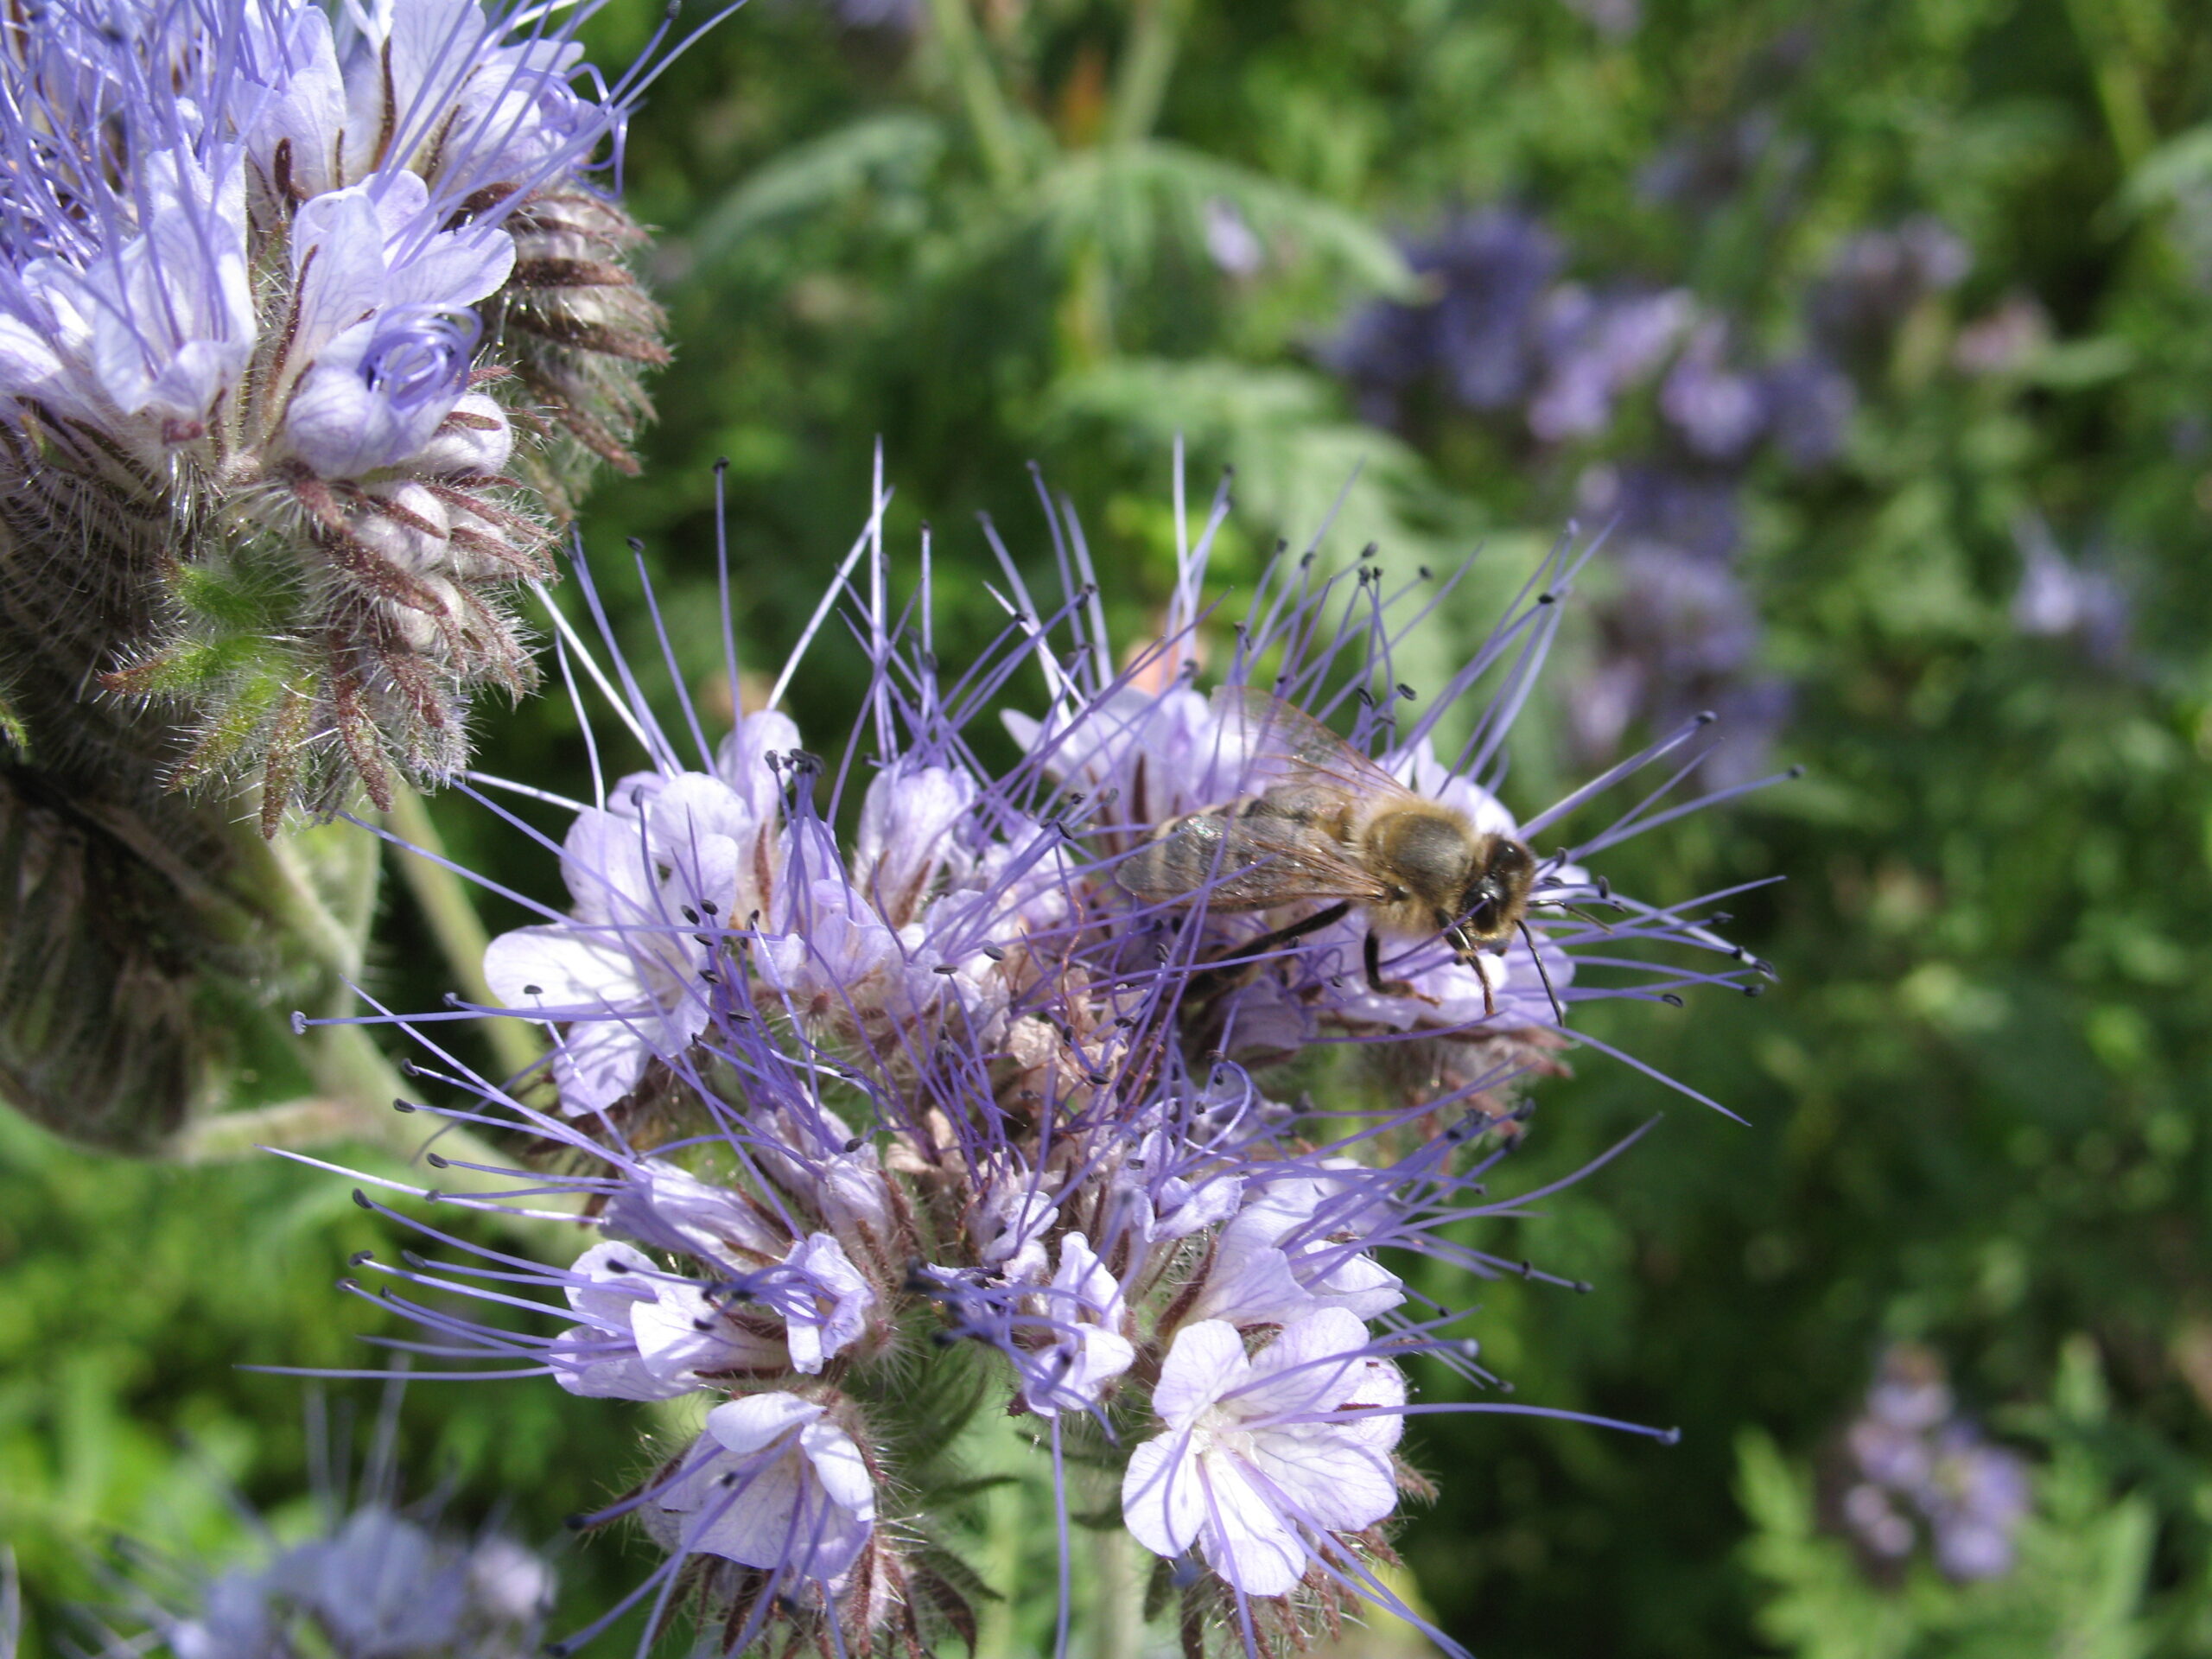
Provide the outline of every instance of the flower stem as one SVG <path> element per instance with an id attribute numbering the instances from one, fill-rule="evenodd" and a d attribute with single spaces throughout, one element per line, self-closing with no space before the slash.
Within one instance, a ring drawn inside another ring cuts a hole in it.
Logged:
<path id="1" fill-rule="evenodd" d="M 1014 188 L 1021 182 L 1021 159 L 1011 116 L 969 9 L 971 0 L 929 0 L 935 35 L 944 53 L 992 182 L 1001 188 Z"/>
<path id="2" fill-rule="evenodd" d="M 419 794 L 404 787 L 397 789 L 385 822 L 391 831 L 428 856 L 403 856 L 401 873 L 464 995 L 480 1007 L 498 1002 L 484 976 L 483 964 L 489 939 L 464 881 L 443 860 L 444 845 L 433 817 Z M 479 1022 L 502 1071 L 511 1076 L 527 1071 L 543 1059 L 544 1052 L 530 1028 L 516 1020 L 487 1017 Z"/>
<path id="3" fill-rule="evenodd" d="M 1093 1618 L 1092 1659 L 1140 1659 L 1143 1640 L 1142 1604 L 1144 1592 L 1131 1535 L 1119 1527 L 1100 1529 L 1092 1533 L 1096 1604 Z"/>
<path id="4" fill-rule="evenodd" d="M 1148 137 L 1156 123 L 1179 48 L 1182 28 L 1190 12 L 1191 0 L 1136 0 L 1135 16 L 1122 60 L 1109 129 L 1109 142 L 1129 144 Z"/>

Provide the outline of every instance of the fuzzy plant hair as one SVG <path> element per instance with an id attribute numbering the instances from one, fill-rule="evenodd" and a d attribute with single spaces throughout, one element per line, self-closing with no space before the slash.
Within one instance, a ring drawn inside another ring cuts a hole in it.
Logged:
<path id="1" fill-rule="evenodd" d="M 1209 584 L 1208 550 L 1230 507 L 1225 485 L 1180 556 L 1159 638 L 1109 640 L 1094 563 L 1071 509 L 1045 494 L 1053 587 L 1036 596 L 992 530 L 1007 621 L 993 647 L 956 671 L 936 656 L 929 545 L 911 599 L 893 594 L 878 504 L 806 634 L 840 614 L 870 664 L 854 728 L 812 747 L 781 709 L 805 641 L 757 709 L 713 742 L 694 708 L 659 722 L 626 667 L 567 637 L 569 658 L 645 761 L 570 802 L 519 780 L 476 791 L 524 853 L 559 860 L 573 902 L 493 941 L 485 966 L 501 1007 L 359 1014 L 413 1042 L 425 1109 L 534 1147 L 493 1196 L 446 1194 L 448 1204 L 584 1220 L 569 1265 L 550 1268 L 415 1218 L 418 1249 L 359 1258 L 352 1287 L 421 1323 L 413 1356 L 454 1375 L 539 1376 L 576 1395 L 693 1402 L 702 1414 L 587 1524 L 640 1529 L 664 1560 L 635 1592 L 652 1634 L 685 1619 L 721 1652 L 924 1655 L 946 1631 L 972 1639 L 983 1580 L 960 1546 L 977 1427 L 1011 1417 L 1058 1517 L 1058 1648 L 1069 1640 L 1071 1526 L 1102 1528 L 1156 1560 L 1146 1605 L 1192 1656 L 1296 1647 L 1367 1602 L 1407 1612 L 1388 1583 L 1393 1516 L 1429 1484 L 1401 1452 L 1405 1422 L 1420 1413 L 1526 1411 L 1478 1362 L 1458 1295 L 1485 1277 L 1545 1274 L 1484 1247 L 1485 1224 L 1542 1195 L 1492 1190 L 1523 1132 L 1531 1088 L 1579 1046 L 1611 1056 L 1574 1018 L 1592 1001 L 1758 989 L 1766 969 L 1717 933 L 1719 893 L 1654 902 L 1612 890 L 1599 868 L 1609 848 L 1717 798 L 1673 800 L 1712 736 L 1695 719 L 1554 804 L 1515 813 L 1501 797 L 1508 730 L 1533 689 L 1586 547 L 1560 544 L 1469 661 L 1422 699 L 1401 693 L 1395 658 L 1456 582 L 1282 556 L 1245 596 Z M 1355 908 L 1297 933 L 1281 924 L 1319 906 L 1214 905 L 1231 877 L 1216 871 L 1169 898 L 1132 892 L 1124 867 L 1185 815 L 1283 800 L 1285 760 L 1250 717 L 1255 707 L 1333 721 L 1356 756 L 1471 828 L 1540 847 L 1527 931 L 1470 957 L 1433 934 L 1382 945 L 1383 989 L 1363 970 L 1368 914 Z M 544 1034 L 544 1060 L 519 1076 L 487 1076 L 456 1058 L 448 1020 L 524 1020 Z M 1419 1360 L 1452 1388 L 1417 1400 L 1406 1368 Z M 1217 686 L 1198 683 L 1206 645 L 1226 655 Z"/>

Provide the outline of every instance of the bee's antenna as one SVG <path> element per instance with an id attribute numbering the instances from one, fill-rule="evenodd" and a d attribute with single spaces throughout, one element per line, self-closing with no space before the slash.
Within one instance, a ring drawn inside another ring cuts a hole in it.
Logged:
<path id="1" fill-rule="evenodd" d="M 1524 939 L 1551 1004 L 1556 1023 L 1563 1029 L 1565 1021 L 1564 1009 L 1542 962 L 1533 935 L 1524 919 L 1520 919 L 1516 925 Z"/>

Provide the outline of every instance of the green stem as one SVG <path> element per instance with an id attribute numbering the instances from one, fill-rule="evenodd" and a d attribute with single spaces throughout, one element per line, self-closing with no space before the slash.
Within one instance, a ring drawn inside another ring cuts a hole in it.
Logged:
<path id="1" fill-rule="evenodd" d="M 1121 63 L 1108 130 L 1109 141 L 1119 144 L 1133 143 L 1148 137 L 1156 123 L 1179 48 L 1182 30 L 1191 9 L 1192 0 L 1136 0 L 1135 19 Z"/>
<path id="2" fill-rule="evenodd" d="M 396 792 L 392 807 L 386 816 L 387 827 L 425 855 L 401 855 L 401 873 L 464 995 L 476 1005 L 488 1007 L 498 1003 L 482 971 L 489 937 L 478 915 L 465 881 L 443 861 L 445 847 L 430 812 L 419 795 L 404 787 Z M 479 1022 L 503 1072 L 512 1077 L 538 1065 L 544 1051 L 531 1028 L 519 1020 L 488 1016 Z"/>
<path id="3" fill-rule="evenodd" d="M 1144 1634 L 1141 1611 L 1144 1592 L 1131 1535 L 1124 1529 L 1116 1527 L 1099 1529 L 1092 1534 L 1096 1603 L 1093 1616 L 1093 1659 L 1141 1659 Z"/>
<path id="4" fill-rule="evenodd" d="M 999 187 L 1011 188 L 1021 183 L 1023 169 L 1011 112 L 1005 100 L 969 9 L 971 0 L 930 0 L 934 33 L 948 62 L 991 181 Z"/>
<path id="5" fill-rule="evenodd" d="M 493 1172 L 513 1166 L 516 1160 L 465 1127 L 444 1124 L 434 1116 L 402 1113 L 393 1104 L 409 1093 L 403 1078 L 359 1026 L 334 1026 L 318 1028 L 310 1046 L 309 1066 L 321 1093 L 251 1110 L 213 1116 L 188 1125 L 172 1149 L 181 1162 L 203 1162 L 242 1157 L 260 1147 L 302 1151 L 346 1142 L 373 1147 L 399 1162 L 395 1175 L 447 1195 L 498 1196 L 517 1185 L 512 1177 L 461 1166 L 480 1164 Z M 492 1211 L 511 1231 L 530 1241 L 550 1259 L 561 1259 L 576 1248 L 571 1225 Z M 446 1167 L 424 1167 L 420 1160 L 432 1139 Z M 533 1209 L 571 1208 L 556 1196 L 533 1197 Z"/>
<path id="6" fill-rule="evenodd" d="M 2156 145 L 2157 136 L 2143 82 L 2116 21 L 2101 10 L 2106 0 L 2069 0 L 2068 12 L 2092 67 L 2094 81 L 2107 130 L 2124 174 L 2132 175 Z"/>

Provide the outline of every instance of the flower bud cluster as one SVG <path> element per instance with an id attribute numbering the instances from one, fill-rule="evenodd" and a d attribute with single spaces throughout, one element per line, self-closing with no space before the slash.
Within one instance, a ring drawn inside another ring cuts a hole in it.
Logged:
<path id="1" fill-rule="evenodd" d="M 291 803 L 329 811 L 358 780 L 388 805 L 391 769 L 442 781 L 464 763 L 468 700 L 487 684 L 521 691 L 534 669 L 505 595 L 550 575 L 546 505 L 523 476 L 558 459 L 518 459 L 519 426 L 554 423 L 571 447 L 619 461 L 638 414 L 637 370 L 663 359 L 655 313 L 620 262 L 637 231 L 579 172 L 620 130 L 625 95 L 581 92 L 582 48 L 540 9 L 469 0 L 396 0 L 328 10 L 309 0 L 43 0 L 0 23 L 0 614 L 17 675 L 10 711 L 40 766 L 67 765 L 96 743 L 133 754 L 152 783 L 258 782 L 265 832 Z M 189 741 L 124 741 L 75 704 L 96 676 L 112 694 L 178 710 Z"/>
<path id="2" fill-rule="evenodd" d="M 1357 709 L 1350 744 L 1369 786 L 1457 808 L 1472 833 L 1525 838 L 1652 755 L 1522 824 L 1480 785 L 1550 635 L 1573 560 L 1562 549 L 1484 651 L 1433 701 L 1439 714 L 1495 672 L 1503 683 L 1456 762 L 1436 758 L 1433 713 L 1398 733 L 1389 645 L 1425 601 L 1365 566 L 1329 579 L 1286 563 L 1262 582 L 1219 693 L 1193 689 L 1206 541 L 1186 558 L 1164 637 L 1118 665 L 1078 540 L 1062 602 L 1041 613 L 1020 589 L 1000 646 L 956 681 L 874 601 L 849 617 L 874 664 L 862 721 L 833 780 L 783 713 L 758 711 L 696 762 L 638 706 L 622 711 L 655 760 L 574 813 L 560 850 L 574 907 L 493 941 L 486 973 L 505 1007 L 551 1035 L 543 1077 L 477 1078 L 438 1050 L 435 1024 L 410 1023 L 440 1071 L 480 1099 L 468 1121 L 525 1122 L 561 1155 L 527 1187 L 580 1193 L 601 1236 L 561 1272 L 464 1246 L 455 1260 L 368 1265 L 438 1291 L 537 1283 L 566 1327 L 543 1336 L 481 1326 L 395 1293 L 450 1351 L 543 1370 L 570 1393 L 649 1401 L 705 1396 L 704 1431 L 604 1516 L 634 1515 L 669 1553 L 659 1595 L 699 1591 L 734 1652 L 772 1627 L 847 1651 L 925 1651 L 936 1627 L 971 1628 L 968 1585 L 943 1523 L 959 1472 L 947 1447 L 973 1414 L 1001 1407 L 1027 1425 L 1065 1502 L 1071 1458 L 1117 1471 L 1122 1523 L 1161 1564 L 1155 1592 L 1182 1592 L 1185 1625 L 1287 1638 L 1359 1597 L 1391 1600 L 1373 1572 L 1402 1493 L 1426 1488 L 1395 1452 L 1410 1405 L 1405 1358 L 1428 1352 L 1479 1387 L 1471 1343 L 1402 1276 L 1418 1256 L 1473 1275 L 1533 1271 L 1467 1244 L 1463 1226 L 1497 1210 L 1482 1179 L 1515 1143 L 1524 1081 L 1554 1068 L 1576 1001 L 1754 982 L 1760 969 L 1687 913 L 1616 896 L 1580 861 L 1636 827 L 1636 816 L 1540 862 L 1526 933 L 1463 958 L 1436 936 L 1382 941 L 1376 988 L 1363 909 L 1286 938 L 1268 926 L 1314 904 L 1211 907 L 1224 878 L 1200 871 L 1185 894 L 1141 896 L 1121 873 L 1182 816 L 1281 795 L 1294 771 L 1270 726 Z M 1347 1050 L 1400 1056 L 1369 1088 L 1335 1076 L 1329 1103 L 1276 1097 L 1285 1063 Z M 1023 668 L 1044 676 L 1046 706 L 1003 719 L 1020 758 L 995 773 L 977 759 L 979 716 Z M 1651 944 L 1722 955 L 1717 971 L 1652 961 Z M 1576 957 L 1599 942 L 1616 985 L 1586 984 Z"/>

